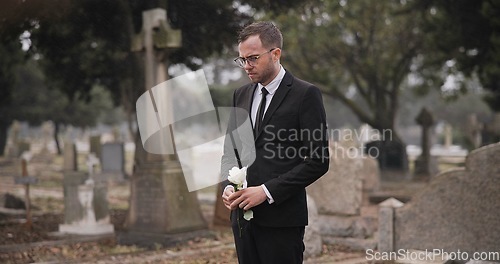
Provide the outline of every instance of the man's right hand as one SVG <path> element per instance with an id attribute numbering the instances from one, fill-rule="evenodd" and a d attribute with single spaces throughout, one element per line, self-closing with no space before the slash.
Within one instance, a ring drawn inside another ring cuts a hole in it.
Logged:
<path id="1" fill-rule="evenodd" d="M 229 208 L 227 209 L 232 210 L 231 205 L 232 201 L 228 200 L 229 196 L 235 192 L 234 187 L 230 185 L 228 185 L 224 190 L 224 191 L 222 195 L 223 202 L 226 208 Z"/>

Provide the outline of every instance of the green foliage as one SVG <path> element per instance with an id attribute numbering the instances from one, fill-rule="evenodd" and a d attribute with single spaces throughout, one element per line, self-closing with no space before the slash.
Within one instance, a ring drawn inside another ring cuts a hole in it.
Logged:
<path id="1" fill-rule="evenodd" d="M 92 87 L 97 84 L 105 86 L 114 93 L 119 94 L 119 88 L 120 80 L 128 73 L 127 66 L 124 62 L 127 57 L 130 43 L 126 25 L 119 14 L 127 13 L 120 1 L 76 1 L 68 8 L 55 17 L 38 21 L 38 26 L 32 30 L 32 52 L 41 55 L 40 63 L 46 74 L 48 84 L 61 90 L 71 98 L 78 94 L 88 100 Z"/>
<path id="2" fill-rule="evenodd" d="M 43 75 L 35 61 L 28 61 L 28 63 L 18 68 L 17 75 L 19 80 L 12 92 L 12 104 L 11 108 L 14 113 L 13 117 L 18 120 L 23 121 L 27 121 L 32 125 L 39 125 L 42 121 L 50 120 L 58 124 L 72 125 L 78 127 L 87 127 L 94 126 L 103 112 L 111 111 L 113 108 L 110 92 L 99 86 L 94 86 L 90 92 L 89 100 L 78 99 L 77 93 L 71 101 L 62 91 L 55 89 L 49 89 L 45 84 Z"/>
<path id="3" fill-rule="evenodd" d="M 398 99 L 401 86 L 410 72 L 412 64 L 422 47 L 422 33 L 418 27 L 419 14 L 402 15 L 402 11 L 407 9 L 405 2 L 397 1 L 341 1 L 337 2 L 316 0 L 318 1 L 308 1 L 299 7 L 277 16 L 276 20 L 280 25 L 285 35 L 284 60 L 285 66 L 297 75 L 318 84 L 325 93 L 333 96 L 348 106 L 361 120 L 378 129 L 393 129 L 398 106 Z"/>
<path id="4" fill-rule="evenodd" d="M 498 48 L 500 44 L 500 3 L 496 1 L 483 0 L 471 1 L 466 0 L 448 1 L 427 0 L 415 2 L 413 8 L 420 10 L 423 15 L 422 26 L 427 35 L 428 45 L 426 60 L 428 64 L 438 67 L 451 60 L 456 63 L 456 70 L 468 77 L 477 75 L 483 87 L 490 91 L 486 98 L 489 105 L 494 111 L 500 111 L 500 52 Z"/>

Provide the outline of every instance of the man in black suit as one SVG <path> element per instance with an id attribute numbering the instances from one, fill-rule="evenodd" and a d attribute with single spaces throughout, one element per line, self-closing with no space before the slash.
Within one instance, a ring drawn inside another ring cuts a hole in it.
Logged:
<path id="1" fill-rule="evenodd" d="M 252 83 L 235 90 L 233 100 L 233 107 L 247 109 L 254 128 L 255 146 L 255 161 L 248 167 L 247 174 L 248 188 L 237 191 L 227 181 L 222 184 L 226 186 L 222 195 L 225 206 L 232 210 L 231 217 L 238 259 L 241 264 L 285 264 L 302 263 L 304 247 L 303 241 L 304 229 L 308 222 L 305 187 L 312 183 L 327 172 L 329 165 L 328 140 L 326 129 L 326 118 L 320 91 L 316 86 L 295 77 L 281 66 L 280 61 L 282 45 L 282 34 L 272 22 L 256 22 L 242 29 L 238 37 L 239 57 L 234 60 L 246 72 Z M 225 148 L 222 160 L 223 168 L 230 168 L 229 164 L 237 165 L 238 156 L 233 153 L 233 148 Z M 249 221 L 242 218 L 243 211 L 252 209 L 254 217 Z M 222 171 L 223 175 L 227 176 L 228 171 Z"/>

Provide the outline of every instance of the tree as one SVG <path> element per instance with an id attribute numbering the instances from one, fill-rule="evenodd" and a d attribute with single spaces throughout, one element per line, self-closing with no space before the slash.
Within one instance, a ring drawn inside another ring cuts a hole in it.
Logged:
<path id="1" fill-rule="evenodd" d="M 418 10 L 422 13 L 422 27 L 425 31 L 429 40 L 428 45 L 433 54 L 425 57 L 426 63 L 437 68 L 442 67 L 447 62 L 452 63 L 455 70 L 469 78 L 476 75 L 485 89 L 490 91 L 485 100 L 494 111 L 500 111 L 500 48 L 500 5 L 498 1 L 483 0 L 471 1 L 466 0 L 448 1 L 425 0 L 414 2 L 412 8 Z M 466 91 L 463 86 L 459 91 Z"/>
<path id="2" fill-rule="evenodd" d="M 169 54 L 168 59 L 170 63 L 183 63 L 193 69 L 200 67 L 203 59 L 217 53 L 231 50 L 234 44 L 237 29 L 251 21 L 251 14 L 240 10 L 248 1 L 220 0 L 216 1 L 176 0 L 131 0 L 101 1 L 97 0 L 81 1 L 54 0 L 40 1 L 25 1 L 7 0 L 0 3 L 0 30 L 17 31 L 13 39 L 17 39 L 22 32 L 29 32 L 31 44 L 29 54 L 39 57 L 49 87 L 63 91 L 72 100 L 77 96 L 90 100 L 90 90 L 96 83 L 111 91 L 116 103 L 121 103 L 126 110 L 131 122 L 134 109 L 135 101 L 144 90 L 142 78 L 142 64 L 140 56 L 130 51 L 131 36 L 139 32 L 142 24 L 142 11 L 158 7 L 168 7 L 170 20 L 174 26 L 182 30 L 183 38 L 183 47 Z M 260 0 L 254 3 L 258 7 L 253 11 L 266 9 L 277 10 L 289 8 L 300 1 L 296 0 L 285 3 L 281 1 Z"/>
<path id="3" fill-rule="evenodd" d="M 395 122 L 398 111 L 401 88 L 422 50 L 423 34 L 418 27 L 419 14 L 404 14 L 400 13 L 408 7 L 405 1 L 309 1 L 300 7 L 278 16 L 277 21 L 281 26 L 287 40 L 284 55 L 284 59 L 289 69 L 305 79 L 311 80 L 319 86 L 325 94 L 333 96 L 349 107 L 361 121 L 382 132 L 392 131 L 390 135 L 382 135 L 386 140 L 401 141 L 395 129 Z"/>
<path id="4" fill-rule="evenodd" d="M 23 56 L 20 49 L 20 43 L 4 38 L 6 36 L 1 36 L 2 40 L 0 43 L 0 87 L 2 87 L 0 90 L 0 156 L 4 155 L 4 151 L 7 141 L 7 132 L 11 123 L 15 118 L 15 111 L 13 111 L 14 103 L 12 99 L 13 88 L 17 81 L 15 74 L 17 67 L 23 62 Z"/>
<path id="5" fill-rule="evenodd" d="M 90 127 L 95 126 L 99 118 L 103 112 L 107 112 L 113 110 L 112 99 L 109 92 L 102 87 L 98 86 L 94 86 L 90 92 L 90 100 L 78 99 L 78 95 L 71 99 L 61 91 L 56 89 L 50 89 L 45 85 L 43 73 L 37 65 L 37 61 L 29 60 L 23 65 L 18 67 L 16 71 L 16 76 L 18 80 L 12 92 L 11 101 L 11 109 L 13 113 L 12 117 L 17 120 L 22 121 L 27 121 L 31 125 L 37 125 L 47 120 L 52 120 L 55 126 L 54 137 L 59 155 L 61 151 L 58 137 L 61 126 Z"/>

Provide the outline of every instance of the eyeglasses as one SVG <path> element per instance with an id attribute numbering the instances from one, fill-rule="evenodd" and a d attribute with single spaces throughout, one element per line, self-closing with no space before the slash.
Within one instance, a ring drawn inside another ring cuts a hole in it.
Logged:
<path id="1" fill-rule="evenodd" d="M 257 61 L 261 56 L 270 52 L 271 52 L 277 48 L 273 48 L 268 51 L 258 55 L 252 55 L 245 58 L 243 57 L 238 57 L 234 59 L 234 61 L 237 65 L 238 67 L 243 68 L 245 67 L 246 63 L 253 67 Z"/>

